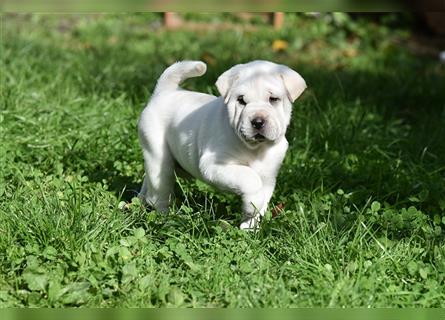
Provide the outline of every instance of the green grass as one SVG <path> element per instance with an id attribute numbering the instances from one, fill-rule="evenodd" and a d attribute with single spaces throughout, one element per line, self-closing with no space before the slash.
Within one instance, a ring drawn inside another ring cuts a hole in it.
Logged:
<path id="1" fill-rule="evenodd" d="M 123 306 L 264 307 L 268 306 L 397 307 L 445 307 L 445 67 L 434 57 L 413 55 L 405 45 L 410 34 L 408 17 L 401 23 L 390 16 L 384 24 L 337 15 L 317 19 L 301 15 L 287 15 L 285 28 L 275 32 L 259 21 L 255 25 L 258 31 L 224 30 L 168 32 L 159 28 L 161 17 L 156 14 L 120 15 L 2 15 L 2 55 L 0 125 L 0 306 Z M 281 170 L 272 203 L 286 205 L 279 218 L 266 220 L 258 233 L 239 232 L 240 202 L 235 196 L 220 193 L 196 181 L 178 181 L 176 203 L 167 217 L 145 209 L 135 198 L 143 178 L 143 163 L 135 125 L 160 73 L 170 63 L 183 59 L 204 59 L 209 63 L 207 75 L 187 82 L 187 88 L 216 94 L 214 83 L 218 75 L 234 64 L 256 59 L 267 59 L 287 64 L 302 73 L 310 88 L 296 103 L 287 136 L 291 145 Z M 271 45 L 276 38 L 288 41 L 288 49 L 275 53 Z M 204 22 L 224 19 L 226 15 L 203 18 Z M 123 200 L 131 203 L 128 209 L 121 209 Z"/>

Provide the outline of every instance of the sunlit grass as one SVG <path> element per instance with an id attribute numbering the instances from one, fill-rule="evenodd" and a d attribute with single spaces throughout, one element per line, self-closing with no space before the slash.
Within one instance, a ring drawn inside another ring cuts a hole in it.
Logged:
<path id="1" fill-rule="evenodd" d="M 5 15 L 3 21 L 0 127 L 0 306 L 190 306 L 247 307 L 280 306 L 385 307 L 404 306 L 445 307 L 445 251 L 444 240 L 445 214 L 445 97 L 444 66 L 429 57 L 412 55 L 400 42 L 409 35 L 405 26 L 393 23 L 383 25 L 339 15 L 318 18 L 288 15 L 284 29 L 275 32 L 259 21 L 257 31 L 223 30 L 167 32 L 160 27 L 160 14 L 130 15 Z M 182 59 L 204 59 L 208 64 L 208 74 L 185 84 L 188 88 L 217 94 L 214 83 L 218 75 L 234 64 L 256 59 L 267 59 L 286 64 L 301 72 L 310 87 L 296 104 L 287 137 L 291 145 L 281 170 L 272 204 L 284 204 L 284 210 L 275 220 L 268 215 L 259 233 L 239 232 L 240 204 L 236 196 L 220 193 L 199 182 L 178 180 L 175 203 L 166 217 L 146 209 L 135 197 L 142 181 L 143 163 L 136 132 L 137 119 L 160 73 L 169 64 Z M 278 39 L 289 44 L 283 51 L 274 51 L 273 42 Z"/>

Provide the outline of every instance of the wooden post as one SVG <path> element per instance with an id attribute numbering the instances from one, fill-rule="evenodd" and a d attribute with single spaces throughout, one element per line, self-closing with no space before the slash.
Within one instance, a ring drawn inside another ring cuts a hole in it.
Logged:
<path id="1" fill-rule="evenodd" d="M 169 29 L 175 28 L 180 26 L 181 24 L 181 19 L 176 12 L 165 12 L 164 15 L 164 26 Z"/>
<path id="2" fill-rule="evenodd" d="M 283 26 L 284 20 L 284 13 L 282 12 L 274 12 L 273 15 L 273 25 L 275 29 L 279 29 Z"/>

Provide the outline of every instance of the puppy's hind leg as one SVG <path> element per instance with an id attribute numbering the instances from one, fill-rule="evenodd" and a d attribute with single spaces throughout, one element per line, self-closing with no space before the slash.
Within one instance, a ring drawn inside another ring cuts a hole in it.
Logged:
<path id="1" fill-rule="evenodd" d="M 143 150 L 145 173 L 145 177 L 139 196 L 143 201 L 152 206 L 157 210 L 166 213 L 168 209 L 171 197 L 173 196 L 174 176 L 174 162 L 167 145 L 157 146 L 153 146 L 153 144 L 143 143 Z"/>

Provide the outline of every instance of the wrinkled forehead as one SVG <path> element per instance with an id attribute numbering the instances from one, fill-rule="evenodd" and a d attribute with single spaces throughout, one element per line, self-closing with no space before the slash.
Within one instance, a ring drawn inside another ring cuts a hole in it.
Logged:
<path id="1" fill-rule="evenodd" d="M 243 94 L 256 94 L 266 93 L 277 94 L 285 94 L 285 89 L 283 81 L 279 74 L 271 72 L 260 72 L 242 73 L 242 71 L 233 85 L 232 89 L 234 93 Z"/>

